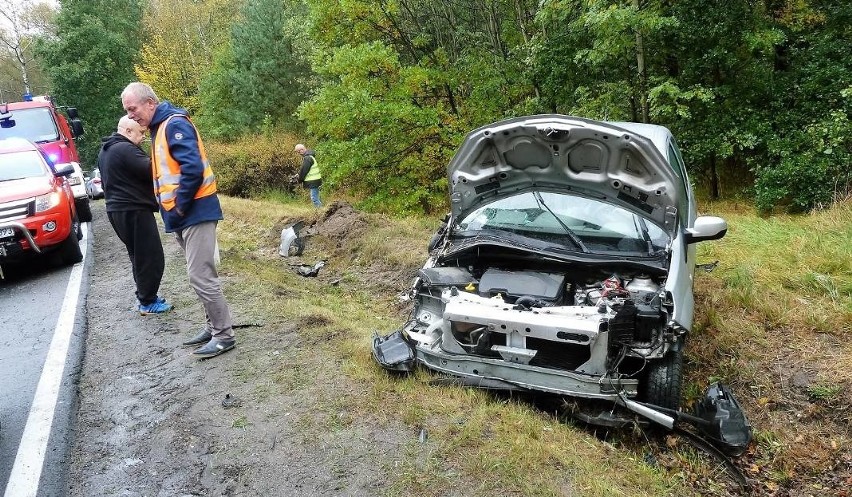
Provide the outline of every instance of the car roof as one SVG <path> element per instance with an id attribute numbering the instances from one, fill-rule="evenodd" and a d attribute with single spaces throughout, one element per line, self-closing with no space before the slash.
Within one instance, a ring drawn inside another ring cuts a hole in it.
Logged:
<path id="1" fill-rule="evenodd" d="M 0 139 L 0 153 L 6 153 L 28 151 L 41 151 L 38 147 L 30 141 L 23 138 L 14 137 L 4 139 Z"/>
<path id="2" fill-rule="evenodd" d="M 11 102 L 0 103 L 0 106 L 7 106 L 9 110 L 16 110 L 34 108 L 41 108 L 50 107 L 53 105 L 51 100 L 43 97 L 39 97 L 31 101 L 27 101 Z"/>

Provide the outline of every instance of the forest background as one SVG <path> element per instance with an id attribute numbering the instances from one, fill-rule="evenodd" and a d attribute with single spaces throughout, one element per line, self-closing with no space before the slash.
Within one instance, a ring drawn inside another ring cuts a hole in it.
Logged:
<path id="1" fill-rule="evenodd" d="M 0 9 L 0 101 L 15 101 L 26 91 L 52 95 L 59 104 L 78 107 L 88 130 L 79 142 L 87 169 L 93 167 L 101 137 L 110 134 L 122 112 L 119 96 L 126 83 L 137 79 L 151 84 L 161 97 L 189 110 L 207 141 L 224 193 L 247 196 L 294 188 L 291 177 L 298 166 L 291 147 L 301 140 L 318 150 L 327 189 L 357 201 L 362 208 L 396 214 L 446 212 L 447 200 L 446 165 L 467 131 L 506 117 L 542 113 L 558 113 L 598 119 L 648 122 L 668 126 L 679 139 L 694 183 L 706 199 L 734 197 L 751 201 L 761 211 L 804 211 L 829 205 L 852 192 L 852 4 L 846 0 L 677 0 L 195 0 L 62 0 L 55 2 L 16 0 Z"/>

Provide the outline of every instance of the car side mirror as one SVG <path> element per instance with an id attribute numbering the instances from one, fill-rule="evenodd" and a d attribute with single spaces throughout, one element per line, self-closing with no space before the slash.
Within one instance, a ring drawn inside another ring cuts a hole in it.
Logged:
<path id="1" fill-rule="evenodd" d="M 66 110 L 68 117 L 73 120 L 79 118 L 78 113 L 76 108 L 74 107 L 67 107 Z"/>
<path id="2" fill-rule="evenodd" d="M 719 217 L 711 216 L 701 216 L 696 219 L 693 227 L 685 230 L 685 239 L 687 244 L 720 239 L 724 237 L 727 231 L 727 224 L 725 220 Z"/>
<path id="3" fill-rule="evenodd" d="M 10 117 L 6 117 L 8 118 L 4 118 L 0 119 L 0 128 L 4 129 L 8 129 L 13 127 L 16 125 L 16 121 Z"/>
<path id="4" fill-rule="evenodd" d="M 83 125 L 81 120 L 77 118 L 73 118 L 70 123 L 72 134 L 75 138 L 83 135 L 84 133 Z"/>
<path id="5" fill-rule="evenodd" d="M 75 170 L 73 166 L 69 163 L 65 163 L 60 165 L 55 166 L 54 171 L 54 176 L 59 177 L 67 177 L 74 174 Z"/>

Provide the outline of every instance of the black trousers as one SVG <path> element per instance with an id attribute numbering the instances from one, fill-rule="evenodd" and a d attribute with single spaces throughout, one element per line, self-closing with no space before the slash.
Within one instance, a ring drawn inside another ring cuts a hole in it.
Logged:
<path id="1" fill-rule="evenodd" d="M 144 210 L 108 212 L 107 216 L 114 230 L 126 247 L 131 262 L 133 278 L 136 284 L 136 296 L 142 305 L 147 305 L 155 302 L 164 271 L 164 254 L 159 234 L 159 230 L 152 212 Z"/>

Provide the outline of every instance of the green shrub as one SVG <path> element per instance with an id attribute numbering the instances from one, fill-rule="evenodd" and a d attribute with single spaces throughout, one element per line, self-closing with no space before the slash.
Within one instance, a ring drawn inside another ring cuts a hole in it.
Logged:
<path id="1" fill-rule="evenodd" d="M 271 190 L 278 190 L 293 193 L 299 186 L 296 179 L 301 163 L 301 157 L 292 151 L 298 140 L 292 136 L 280 133 L 249 136 L 243 137 L 228 143 L 211 142 L 206 144 L 209 158 L 217 178 L 219 191 L 227 195 L 247 198 L 259 196 Z"/>
<path id="2" fill-rule="evenodd" d="M 829 112 L 820 120 L 807 126 L 801 131 L 789 134 L 784 139 L 771 142 L 769 149 L 770 161 L 756 168 L 755 203 L 759 211 L 767 212 L 781 206 L 790 212 L 802 212 L 827 206 L 840 199 L 846 198 L 852 191 L 852 122 L 848 116 L 852 108 L 852 86 L 841 92 L 845 102 L 845 110 Z"/>

